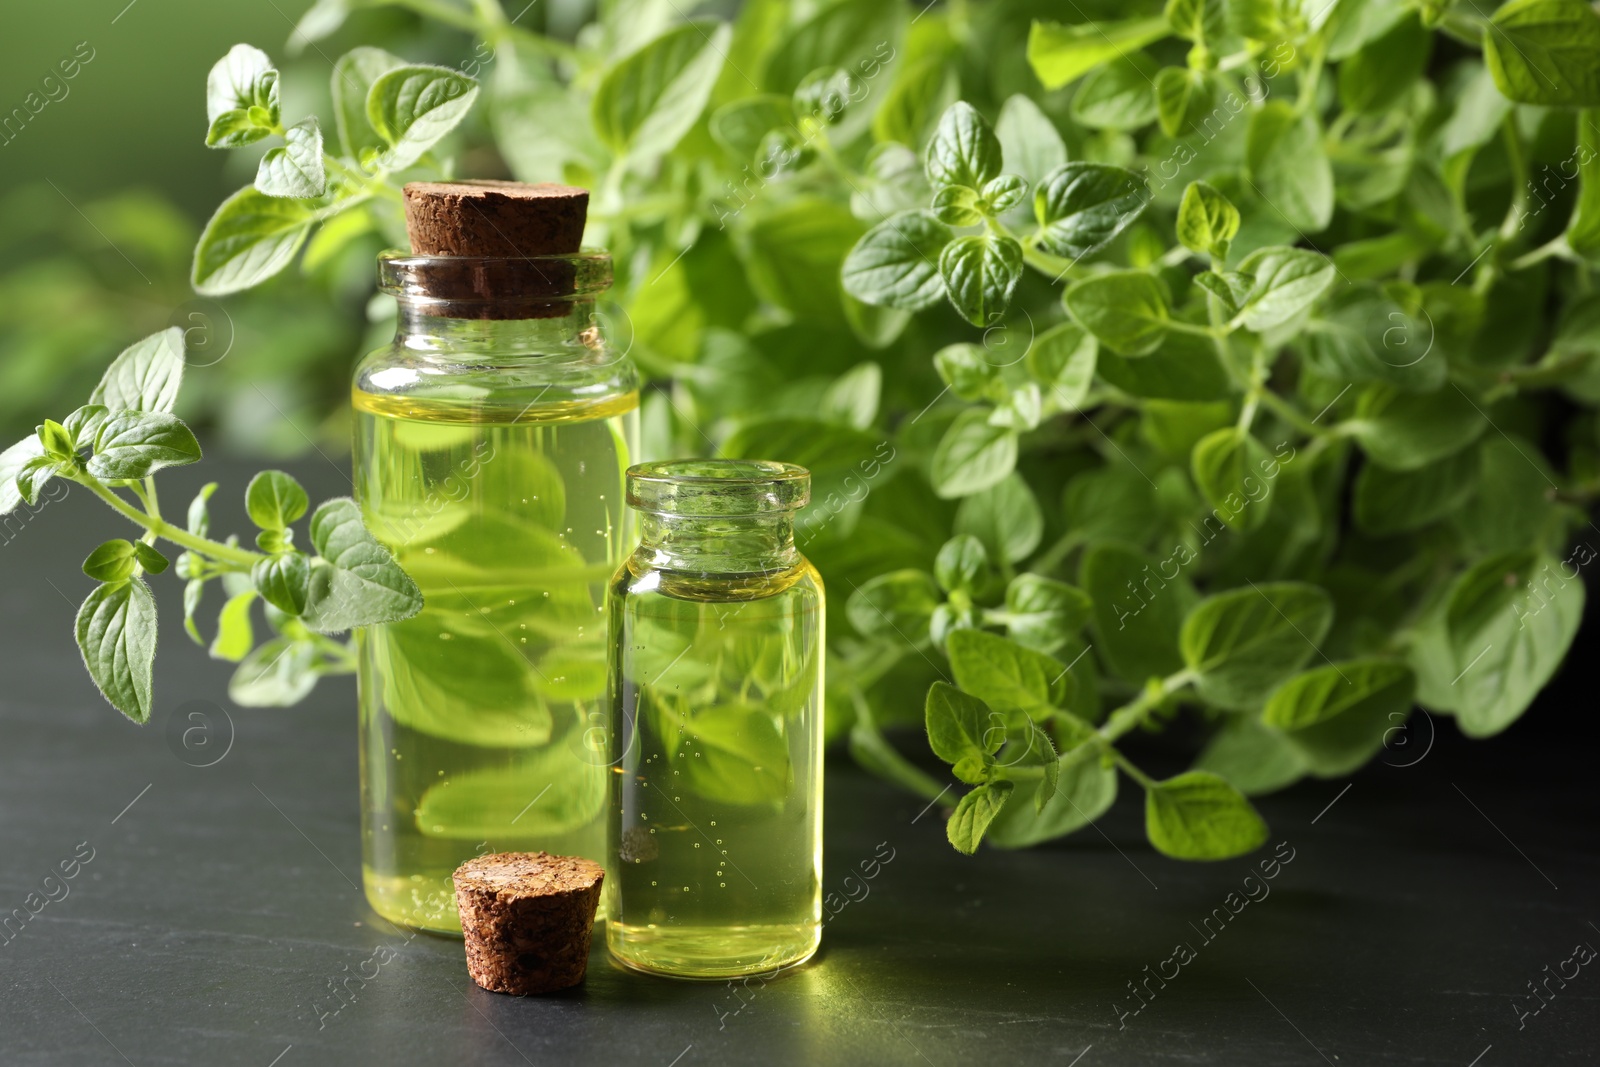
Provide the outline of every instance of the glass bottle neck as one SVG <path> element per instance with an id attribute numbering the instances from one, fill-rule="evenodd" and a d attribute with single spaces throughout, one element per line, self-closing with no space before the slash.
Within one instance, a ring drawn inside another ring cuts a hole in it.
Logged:
<path id="1" fill-rule="evenodd" d="M 794 513 L 782 512 L 733 517 L 676 516 L 645 512 L 641 516 L 641 542 L 634 557 L 652 569 L 682 573 L 725 576 L 740 575 L 773 575 L 792 569 L 802 561 L 794 542 Z"/>
<path id="2" fill-rule="evenodd" d="M 542 356 L 566 354 L 579 359 L 602 347 L 602 332 L 593 297 L 573 297 L 551 304 L 542 317 L 522 318 L 461 318 L 429 313 L 427 304 L 401 296 L 398 300 L 395 346 L 414 352 L 442 355 Z"/>

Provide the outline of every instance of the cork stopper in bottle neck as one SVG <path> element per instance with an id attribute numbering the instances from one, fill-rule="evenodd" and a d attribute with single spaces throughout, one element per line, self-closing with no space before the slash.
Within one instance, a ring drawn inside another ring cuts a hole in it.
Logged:
<path id="1" fill-rule="evenodd" d="M 409 239 L 414 256 L 430 258 L 428 274 L 429 301 L 421 306 L 424 314 L 487 319 L 553 318 L 568 314 L 572 303 L 559 298 L 572 295 L 576 278 L 574 265 L 559 258 L 576 255 L 581 249 L 589 194 L 585 189 L 549 183 L 534 184 L 489 180 L 451 182 L 414 182 L 403 187 L 403 199 Z"/>

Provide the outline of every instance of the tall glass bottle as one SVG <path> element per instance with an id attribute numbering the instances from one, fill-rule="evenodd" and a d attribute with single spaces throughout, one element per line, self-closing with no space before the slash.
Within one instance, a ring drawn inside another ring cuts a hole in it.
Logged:
<path id="1" fill-rule="evenodd" d="M 793 465 L 747 460 L 692 460 L 640 465 L 627 472 L 628 503 L 641 512 L 642 543 L 619 570 L 610 587 L 612 802 L 606 888 L 609 950 L 622 962 L 637 969 L 688 977 L 712 978 L 756 973 L 807 959 L 820 940 L 822 780 L 823 588 L 817 572 L 794 547 L 794 513 L 809 499 L 809 472 Z"/>
<path id="2" fill-rule="evenodd" d="M 632 364 L 607 346 L 595 318 L 595 297 L 611 284 L 610 259 L 602 253 L 515 259 L 390 254 L 380 260 L 381 288 L 399 301 L 395 342 L 363 359 L 354 374 L 355 488 L 367 525 L 418 583 L 426 600 L 421 614 L 400 623 L 370 627 L 359 636 L 360 733 L 364 884 L 371 907 L 395 922 L 438 932 L 460 931 L 450 874 L 463 860 L 484 852 L 544 849 L 603 861 L 606 832 L 604 586 L 632 544 L 632 521 L 624 505 L 624 475 L 637 450 L 638 383 Z"/>

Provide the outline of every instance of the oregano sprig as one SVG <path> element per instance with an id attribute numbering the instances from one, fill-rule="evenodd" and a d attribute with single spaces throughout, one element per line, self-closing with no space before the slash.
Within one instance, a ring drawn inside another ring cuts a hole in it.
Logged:
<path id="1" fill-rule="evenodd" d="M 210 647 L 213 656 L 242 663 L 229 690 L 239 704 L 279 704 L 299 701 L 322 675 L 353 670 L 351 647 L 328 636 L 351 628 L 407 618 L 422 608 L 422 595 L 389 554 L 366 530 L 352 500 L 338 497 L 321 504 L 309 518 L 311 554 L 295 546 L 293 524 L 308 512 L 306 490 L 284 471 L 257 474 L 245 491 L 246 510 L 259 529 L 253 549 L 211 538 L 208 502 L 218 486 L 211 482 L 194 497 L 182 527 L 162 517 L 154 475 L 162 469 L 199 462 L 202 453 L 193 432 L 173 414 L 183 373 L 183 333 L 176 326 L 128 347 L 108 368 L 88 403 L 59 422 L 48 420 L 0 456 L 0 515 L 37 499 L 51 478 L 79 484 L 141 530 L 137 540 L 118 538 L 101 543 L 84 561 L 83 573 L 98 583 L 79 609 L 75 630 L 85 667 L 109 703 L 139 724 L 152 713 L 157 624 L 156 602 L 146 577 L 167 571 L 170 561 L 155 546 L 163 539 L 181 549 L 174 570 L 186 582 L 183 599 L 186 630 L 197 644 L 205 644 L 195 617 L 209 582 L 219 582 L 228 594 Z M 277 636 L 254 649 L 251 606 L 258 597 L 265 604 L 267 621 Z"/>

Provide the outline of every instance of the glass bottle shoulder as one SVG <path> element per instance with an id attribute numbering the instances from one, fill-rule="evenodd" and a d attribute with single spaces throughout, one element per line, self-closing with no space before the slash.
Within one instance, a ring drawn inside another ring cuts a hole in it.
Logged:
<path id="1" fill-rule="evenodd" d="M 408 346 L 398 340 L 360 359 L 353 374 L 352 403 L 358 412 L 424 421 L 506 423 L 593 420 L 627 413 L 639 407 L 639 373 L 629 359 L 605 346 L 592 346 L 580 340 L 543 346 L 537 352 L 518 347 L 505 350 L 445 351 Z"/>
<path id="2" fill-rule="evenodd" d="M 798 610 L 820 607 L 824 597 L 823 581 L 817 569 L 801 555 L 795 564 L 783 570 L 769 571 L 717 573 L 708 569 L 690 570 L 673 570 L 654 565 L 645 549 L 629 555 L 615 575 L 610 592 L 616 598 L 663 596 L 673 599 L 710 603 L 734 603 L 780 598 Z"/>

